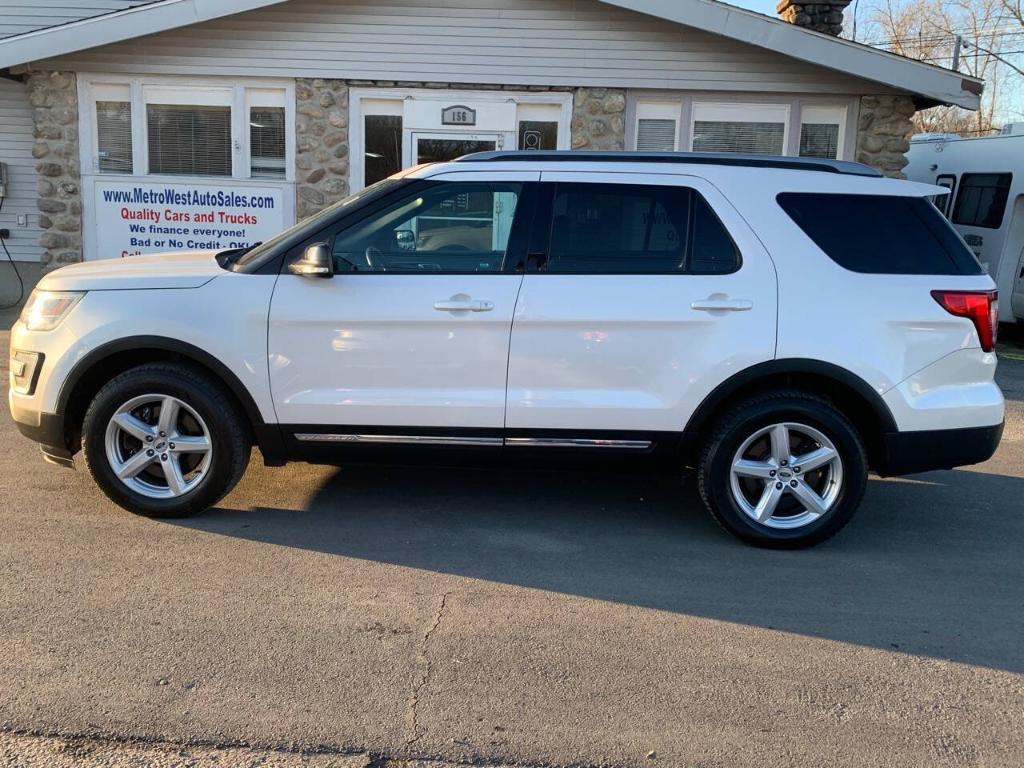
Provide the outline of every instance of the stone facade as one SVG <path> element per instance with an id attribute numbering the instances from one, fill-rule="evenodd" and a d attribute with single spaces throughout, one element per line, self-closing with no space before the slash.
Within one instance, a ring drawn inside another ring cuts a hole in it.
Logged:
<path id="1" fill-rule="evenodd" d="M 573 114 L 571 132 L 571 145 L 573 149 L 620 150 L 625 148 L 625 89 L 619 89 L 524 86 L 519 85 L 467 84 L 354 80 L 297 79 L 295 87 L 296 101 L 296 217 L 300 220 L 345 197 L 349 192 L 349 87 L 448 89 L 501 91 L 573 92 Z"/>
<path id="2" fill-rule="evenodd" d="M 349 173 L 349 84 L 345 80 L 299 79 L 295 83 L 296 108 L 296 217 L 300 220 L 349 195 Z"/>
<path id="3" fill-rule="evenodd" d="M 571 149 L 598 150 L 625 150 L 625 115 L 626 97 L 624 89 L 599 88 L 579 88 L 574 92 L 571 132 Z"/>
<path id="4" fill-rule="evenodd" d="M 32 153 L 36 161 L 39 226 L 44 230 L 40 237 L 41 261 L 47 268 L 82 260 L 82 232 L 77 85 L 75 74 L 66 72 L 35 72 L 28 76 L 29 99 L 33 108 L 34 142 Z"/>
<path id="5" fill-rule="evenodd" d="M 842 33 L 843 23 L 843 12 L 851 0 L 782 0 L 778 4 L 776 10 L 782 19 L 790 23 L 816 31 L 838 37 Z"/>
<path id="6" fill-rule="evenodd" d="M 906 154 L 909 150 L 913 126 L 911 119 L 916 110 L 911 96 L 865 96 L 861 98 L 857 137 L 856 160 L 875 168 L 888 177 L 905 178 L 902 170 L 907 164 Z"/>

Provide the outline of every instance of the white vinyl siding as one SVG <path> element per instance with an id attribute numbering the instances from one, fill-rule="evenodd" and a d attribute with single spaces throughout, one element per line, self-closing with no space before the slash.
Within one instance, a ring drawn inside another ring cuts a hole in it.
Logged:
<path id="1" fill-rule="evenodd" d="M 152 0 L 56 0 L 52 3 L 41 0 L 34 2 L 0 0 L 0 38 L 21 34 L 35 30 L 63 24 L 144 4 Z"/>
<path id="2" fill-rule="evenodd" d="M 73 54 L 38 64 L 42 68 L 67 68 L 85 71 L 227 76 L 314 77 L 429 82 L 622 87 L 811 93 L 884 93 L 890 89 L 750 45 L 591 0 L 383 0 L 375 4 L 364 0 L 294 0 L 276 5 Z"/>
<path id="3" fill-rule="evenodd" d="M 31 153 L 34 142 L 33 135 L 32 108 L 29 102 L 27 89 L 23 84 L 0 78 L 0 161 L 7 165 L 7 195 L 0 210 L 0 228 L 10 228 L 11 236 L 5 243 L 15 261 L 39 262 L 41 250 L 38 242 L 41 232 L 38 221 L 35 163 Z M 5 254 L 0 249 L 0 281 L 13 280 Z M 18 215 L 24 216 L 27 226 L 18 226 Z"/>

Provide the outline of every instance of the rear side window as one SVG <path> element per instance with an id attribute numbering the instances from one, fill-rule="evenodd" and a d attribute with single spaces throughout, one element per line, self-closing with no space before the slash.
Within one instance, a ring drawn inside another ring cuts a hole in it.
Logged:
<path id="1" fill-rule="evenodd" d="M 862 273 L 933 275 L 957 275 L 980 274 L 982 270 L 978 261 L 932 203 L 926 198 L 876 195 L 783 193 L 776 197 L 780 205 L 799 227 L 836 263 L 849 270 Z"/>
<path id="2" fill-rule="evenodd" d="M 737 248 L 717 217 L 699 193 L 686 187 L 607 184 L 566 184 L 558 184 L 554 198 L 547 272 L 582 274 L 725 274 L 739 269 L 740 257 Z"/>
<path id="3" fill-rule="evenodd" d="M 953 212 L 952 222 L 962 225 L 986 228 L 999 228 L 1002 223 L 1012 179 L 1012 173 L 967 173 L 962 176 Z"/>

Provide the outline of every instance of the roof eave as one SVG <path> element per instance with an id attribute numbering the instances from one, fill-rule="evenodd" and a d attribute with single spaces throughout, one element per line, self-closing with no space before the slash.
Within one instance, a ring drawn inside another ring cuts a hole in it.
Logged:
<path id="1" fill-rule="evenodd" d="M 12 67 L 155 33 L 279 3 L 286 0 L 163 0 L 51 27 L 44 28 L 0 40 L 0 68 Z"/>
<path id="2" fill-rule="evenodd" d="M 954 71 L 916 61 L 846 40 L 806 29 L 786 22 L 712 0 L 695 0 L 689 3 L 680 3 L 676 0 L 599 0 L 608 4 L 661 18 L 740 41 L 811 63 L 885 85 L 939 103 L 958 106 L 971 110 L 978 110 L 983 81 Z"/>

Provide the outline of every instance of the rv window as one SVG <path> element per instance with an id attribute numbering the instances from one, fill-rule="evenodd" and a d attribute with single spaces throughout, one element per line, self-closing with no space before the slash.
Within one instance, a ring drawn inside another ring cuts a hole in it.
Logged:
<path id="1" fill-rule="evenodd" d="M 876 195 L 800 193 L 781 193 L 777 198 L 780 205 L 805 234 L 829 257 L 839 265 L 854 272 L 878 274 L 945 275 L 972 275 L 981 273 L 980 264 L 955 231 L 927 198 Z"/>
<path id="2" fill-rule="evenodd" d="M 945 188 L 949 190 L 948 194 L 936 195 L 931 198 L 942 215 L 948 218 L 951 206 L 956 179 L 955 175 L 941 175 L 936 178 L 936 185 Z"/>
<path id="3" fill-rule="evenodd" d="M 1013 174 L 1007 173 L 974 173 L 962 175 L 959 191 L 956 198 L 952 220 L 955 224 L 996 229 L 1000 227 L 1003 218 Z"/>

